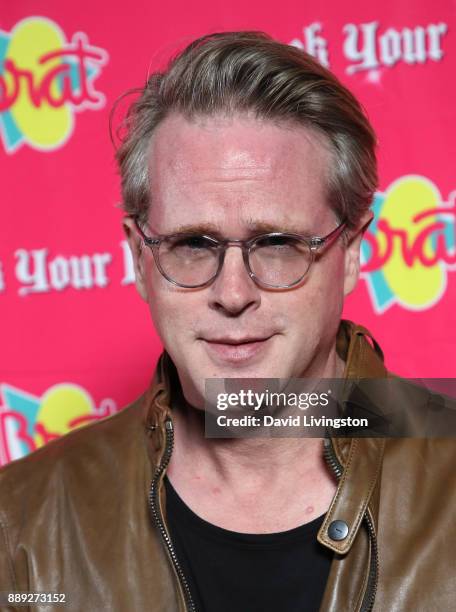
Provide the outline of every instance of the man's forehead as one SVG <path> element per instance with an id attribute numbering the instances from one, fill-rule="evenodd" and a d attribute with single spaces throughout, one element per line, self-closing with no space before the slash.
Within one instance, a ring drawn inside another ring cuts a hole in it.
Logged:
<path id="1" fill-rule="evenodd" d="M 172 115 L 164 120 L 157 129 L 152 140 L 150 164 L 155 170 L 177 175 L 183 180 L 190 178 L 196 180 L 212 179 L 215 170 L 220 180 L 253 180 L 279 174 L 288 166 L 299 168 L 300 164 L 306 165 L 306 158 L 311 156 L 325 162 L 328 156 L 328 149 L 322 137 L 306 127 L 257 119 L 247 115 L 197 117 L 189 120 L 180 115 Z"/>
<path id="2" fill-rule="evenodd" d="M 328 150 L 313 133 L 300 126 L 294 129 L 249 117 L 208 117 L 189 121 L 181 116 L 167 117 L 153 137 L 149 171 L 151 195 L 150 225 L 159 233 L 181 232 L 179 226 L 196 226 L 212 223 L 218 227 L 203 233 L 246 236 L 273 231 L 280 231 L 305 234 L 319 232 L 326 207 L 326 173 L 328 166 Z"/>

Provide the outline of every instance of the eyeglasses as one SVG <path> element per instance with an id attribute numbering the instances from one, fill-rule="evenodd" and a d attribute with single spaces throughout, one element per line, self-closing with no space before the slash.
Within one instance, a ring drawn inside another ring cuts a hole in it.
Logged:
<path id="1" fill-rule="evenodd" d="M 321 254 L 340 236 L 346 225 L 346 221 L 341 222 L 336 228 L 324 237 L 308 237 L 290 233 L 273 232 L 256 236 L 248 240 L 227 239 L 219 240 L 211 236 L 192 233 L 182 233 L 152 237 L 146 235 L 140 226 L 137 217 L 132 217 L 138 232 L 145 244 L 151 248 L 156 266 L 162 275 L 172 284 L 185 288 L 201 288 L 210 285 L 218 276 L 223 266 L 226 250 L 230 245 L 242 248 L 244 264 L 249 275 L 258 286 L 280 289 L 292 287 L 299 284 L 308 272 L 316 256 Z"/>

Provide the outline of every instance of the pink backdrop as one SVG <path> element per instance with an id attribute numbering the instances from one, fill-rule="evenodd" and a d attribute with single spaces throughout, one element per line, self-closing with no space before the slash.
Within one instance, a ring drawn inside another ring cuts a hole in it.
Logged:
<path id="1" fill-rule="evenodd" d="M 257 1 L 152 3 L 141 0 L 125 5 L 102 1 L 64 3 L 54 0 L 2 3 L 0 17 L 0 147 L 2 210 L 0 253 L 0 464 L 21 456 L 74 427 L 117 410 L 137 396 L 149 382 L 160 347 L 146 308 L 132 286 L 131 264 L 125 250 L 118 209 L 119 189 L 108 130 L 108 113 L 115 99 L 130 87 L 142 85 L 148 72 L 164 65 L 168 57 L 196 37 L 213 30 L 262 29 L 281 40 L 306 48 L 334 71 L 362 101 L 379 136 L 380 189 L 375 201 L 377 220 L 363 244 L 363 276 L 356 291 L 347 302 L 345 315 L 369 327 L 385 350 L 389 368 L 404 376 L 451 377 L 455 375 L 453 316 L 456 300 L 455 247 L 456 65 L 455 4 L 453 0 L 389 0 L 376 4 L 354 0 L 342 9 L 340 2 L 316 3 L 317 8 L 293 0 L 265 3 Z"/>

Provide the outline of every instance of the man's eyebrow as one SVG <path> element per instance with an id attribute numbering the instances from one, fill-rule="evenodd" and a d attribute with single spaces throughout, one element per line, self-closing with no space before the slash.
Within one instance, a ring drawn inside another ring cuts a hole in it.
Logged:
<path id="1" fill-rule="evenodd" d="M 222 233 L 219 227 L 211 223 L 199 223 L 197 224 L 187 224 L 178 226 L 170 233 L 175 234 L 207 234 L 215 237 L 222 238 Z"/>
<path id="2" fill-rule="evenodd" d="M 275 232 L 301 234 L 299 235 L 310 236 L 311 232 L 307 231 L 292 224 L 273 223 L 261 221 L 247 221 L 247 234 L 251 236 Z M 216 237 L 221 239 L 226 238 L 226 234 L 221 231 L 220 227 L 212 223 L 199 223 L 197 224 L 188 224 L 177 226 L 172 232 L 172 234 L 204 234 Z"/>
<path id="3" fill-rule="evenodd" d="M 303 235 L 310 235 L 310 232 L 305 230 L 308 228 L 299 227 L 292 223 L 273 223 L 261 221 L 250 220 L 246 223 L 250 234 L 270 233 L 275 232 L 287 233 L 291 233 Z"/>

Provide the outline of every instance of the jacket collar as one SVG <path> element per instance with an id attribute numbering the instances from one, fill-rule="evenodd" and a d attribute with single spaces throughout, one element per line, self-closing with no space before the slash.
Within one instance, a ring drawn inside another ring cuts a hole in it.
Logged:
<path id="1" fill-rule="evenodd" d="M 318 541 L 338 554 L 345 554 L 350 550 L 365 513 L 368 512 L 376 530 L 378 514 L 378 499 L 375 493 L 382 465 L 385 444 L 385 440 L 380 438 L 355 438 L 351 439 L 335 438 L 332 441 L 333 448 L 339 462 L 343 467 L 343 472 L 335 495 L 319 531 Z M 379 345 L 367 329 L 351 322 L 342 320 L 338 331 L 337 348 L 339 354 L 345 362 L 344 378 L 347 382 L 347 393 L 350 384 L 364 378 L 385 378 L 388 374 L 383 359 L 383 353 Z M 329 536 L 329 526 L 336 520 L 343 520 L 348 527 L 348 534 L 343 540 L 335 541 Z"/>

